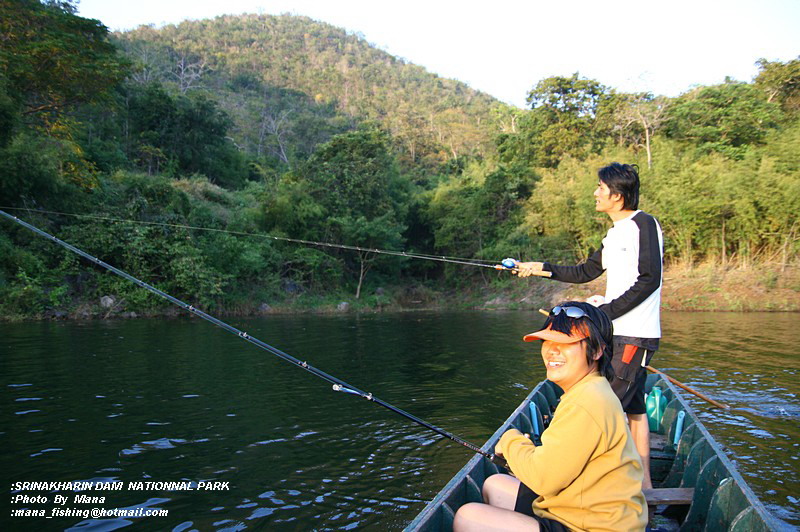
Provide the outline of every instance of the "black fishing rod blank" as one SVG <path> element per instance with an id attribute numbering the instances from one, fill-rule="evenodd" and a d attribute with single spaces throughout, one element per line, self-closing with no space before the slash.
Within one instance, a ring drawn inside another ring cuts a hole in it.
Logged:
<path id="1" fill-rule="evenodd" d="M 508 469 L 507 462 L 501 457 L 486 451 L 471 443 L 451 433 L 433 425 L 417 417 L 347 383 L 258 339 L 156 288 L 56 237 L 0 209 L 0 215 L 40 235 L 102 267 L 198 316 L 276 356 L 301 368 L 316 376 L 333 384 L 334 391 L 355 395 L 379 405 L 463 446 L 474 452 L 482 455 L 497 465 Z"/>

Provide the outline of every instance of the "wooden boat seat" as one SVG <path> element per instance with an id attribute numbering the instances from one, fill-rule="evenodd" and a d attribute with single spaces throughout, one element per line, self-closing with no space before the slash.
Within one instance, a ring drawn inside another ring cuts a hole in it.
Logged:
<path id="1" fill-rule="evenodd" d="M 691 505 L 694 494 L 694 488 L 654 488 L 643 490 L 648 506 L 653 507 L 660 505 Z"/>
<path id="2" fill-rule="evenodd" d="M 662 451 L 668 445 L 668 441 L 666 435 L 651 432 L 649 435 L 650 445 L 651 451 Z"/>

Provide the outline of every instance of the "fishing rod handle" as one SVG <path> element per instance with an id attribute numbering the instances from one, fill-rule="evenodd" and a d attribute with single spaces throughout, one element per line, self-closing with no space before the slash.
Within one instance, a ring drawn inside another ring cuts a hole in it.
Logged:
<path id="1" fill-rule="evenodd" d="M 501 261 L 501 264 L 494 267 L 499 270 L 505 269 L 514 272 L 519 271 L 518 264 L 519 266 L 520 261 L 516 259 L 510 258 L 506 258 Z M 542 271 L 533 272 L 530 274 L 534 276 L 545 277 L 552 277 L 552 272 L 549 271 L 541 270 Z"/>
<path id="2" fill-rule="evenodd" d="M 496 454 L 492 453 L 486 457 L 494 464 L 505 469 L 510 472 L 511 470 L 506 460 L 502 457 Z"/>

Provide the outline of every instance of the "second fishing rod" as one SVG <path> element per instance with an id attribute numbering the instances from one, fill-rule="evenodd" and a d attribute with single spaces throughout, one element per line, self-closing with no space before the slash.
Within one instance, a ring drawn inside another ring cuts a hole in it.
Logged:
<path id="1" fill-rule="evenodd" d="M 485 457 L 497 465 L 508 469 L 507 462 L 501 457 L 482 449 L 458 436 L 425 421 L 376 397 L 371 393 L 365 392 L 307 363 L 286 353 L 281 350 L 242 331 L 156 288 L 60 239 L 0 209 L 0 215 L 65 248 L 83 257 L 93 263 L 141 287 L 211 323 L 304 370 L 332 384 L 334 391 L 341 392 L 357 396 L 379 405 L 416 423 L 467 448 L 472 451 Z"/>

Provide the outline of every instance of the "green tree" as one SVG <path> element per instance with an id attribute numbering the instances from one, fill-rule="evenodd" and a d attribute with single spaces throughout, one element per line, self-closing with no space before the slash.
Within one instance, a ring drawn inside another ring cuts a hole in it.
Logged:
<path id="1" fill-rule="evenodd" d="M 332 216 L 348 213 L 362 214 L 370 220 L 390 210 L 397 210 L 405 199 L 397 164 L 391 151 L 388 137 L 382 132 L 372 129 L 364 129 L 336 136 L 318 148 L 308 162 L 304 172 L 312 187 L 312 193 Z"/>
<path id="2" fill-rule="evenodd" d="M 755 86 L 765 91 L 768 102 L 777 102 L 788 115 L 795 118 L 800 110 L 800 57 L 784 63 L 779 61 L 771 62 L 763 58 L 756 62 L 759 68 L 759 73 L 755 80 Z"/>
<path id="3" fill-rule="evenodd" d="M 532 242 L 518 229 L 524 218 L 523 207 L 537 183 L 536 174 L 517 168 L 493 168 L 489 165 L 476 163 L 467 167 L 462 176 L 452 177 L 437 188 L 432 195 L 425 214 L 433 230 L 436 250 L 442 254 L 491 260 L 500 260 L 507 255 L 523 256 Z"/>
<path id="4" fill-rule="evenodd" d="M 4 180 L 0 193 L 9 203 L 34 196 L 41 202 L 57 197 L 54 190 L 64 185 L 95 186 L 97 172 L 74 137 L 80 124 L 72 115 L 79 105 L 102 100 L 128 73 L 128 63 L 108 41 L 107 30 L 99 21 L 76 17 L 73 1 L 0 0 L 0 123 L 3 131 L 0 135 L 0 158 L 3 162 Z"/>
<path id="5" fill-rule="evenodd" d="M 172 176 L 198 174 L 206 175 L 214 182 L 230 188 L 241 186 L 247 174 L 245 159 L 226 136 L 231 123 L 226 113 L 220 109 L 214 101 L 199 93 L 171 95 L 162 85 L 150 84 L 145 86 L 133 85 L 128 87 L 127 109 L 121 118 L 128 123 L 129 139 L 128 151 L 130 158 L 149 174 L 162 173 Z"/>
<path id="6" fill-rule="evenodd" d="M 511 164 L 526 164 L 530 166 L 556 167 L 564 156 L 584 157 L 597 151 L 605 143 L 613 125 L 610 115 L 614 101 L 610 90 L 597 81 L 581 77 L 576 73 L 569 77 L 555 76 L 540 81 L 529 93 L 527 100 L 532 110 L 515 124 L 519 133 L 504 133 L 500 135 L 498 149 L 504 162 Z"/>
<path id="7" fill-rule="evenodd" d="M 750 84 L 729 80 L 723 84 L 695 89 L 679 97 L 670 108 L 665 128 L 669 137 L 687 142 L 695 146 L 702 153 L 716 151 L 737 158 L 742 158 L 749 146 L 761 144 L 770 130 L 776 127 L 781 116 L 780 106 L 773 102 L 769 102 L 764 92 Z"/>
<path id="8" fill-rule="evenodd" d="M 556 76 L 540 81 L 529 94 L 527 100 L 536 115 L 540 116 L 537 144 L 539 148 L 539 157 L 544 166 L 555 167 L 564 155 L 582 156 L 593 150 L 596 144 L 603 136 L 598 118 L 604 110 L 603 106 L 610 98 L 608 88 L 596 81 L 581 77 L 576 73 L 569 77 Z"/>
<path id="9" fill-rule="evenodd" d="M 394 250 L 402 249 L 404 241 L 402 236 L 405 226 L 397 220 L 395 211 L 389 211 L 382 215 L 369 220 L 365 216 L 347 215 L 330 219 L 332 226 L 336 228 L 343 241 L 360 248 L 356 253 L 358 258 L 358 278 L 355 296 L 359 300 L 365 277 L 380 255 L 369 250 L 378 248 Z"/>
<path id="10" fill-rule="evenodd" d="M 7 80 L 10 94 L 21 103 L 25 115 L 40 115 L 45 122 L 52 124 L 55 116 L 69 108 L 98 98 L 127 76 L 129 64 L 109 41 L 107 28 L 98 21 L 75 16 L 71 2 L 55 2 L 43 3 L 37 0 L 0 0 L 0 33 L 3 37 L 0 53 L 0 71 Z"/>
<path id="11" fill-rule="evenodd" d="M 311 195 L 326 213 L 325 236 L 334 241 L 365 248 L 401 248 L 403 241 L 402 236 L 409 198 L 407 188 L 401 180 L 397 163 L 389 148 L 389 139 L 385 134 L 373 129 L 367 129 L 335 136 L 316 151 L 305 167 L 305 176 L 309 183 Z M 358 279 L 356 297 L 360 297 L 364 277 L 377 257 L 368 253 L 360 253 L 358 259 Z"/>
<path id="12" fill-rule="evenodd" d="M 548 243 L 544 259 L 555 260 L 562 257 L 571 259 L 584 258 L 592 251 L 598 248 L 604 232 L 607 228 L 606 221 L 595 212 L 592 192 L 597 182 L 597 170 L 606 159 L 601 156 L 591 156 L 584 160 L 567 156 L 557 168 L 543 171 L 539 182 L 526 204 L 524 226 L 525 232 L 533 239 L 541 239 Z"/>

